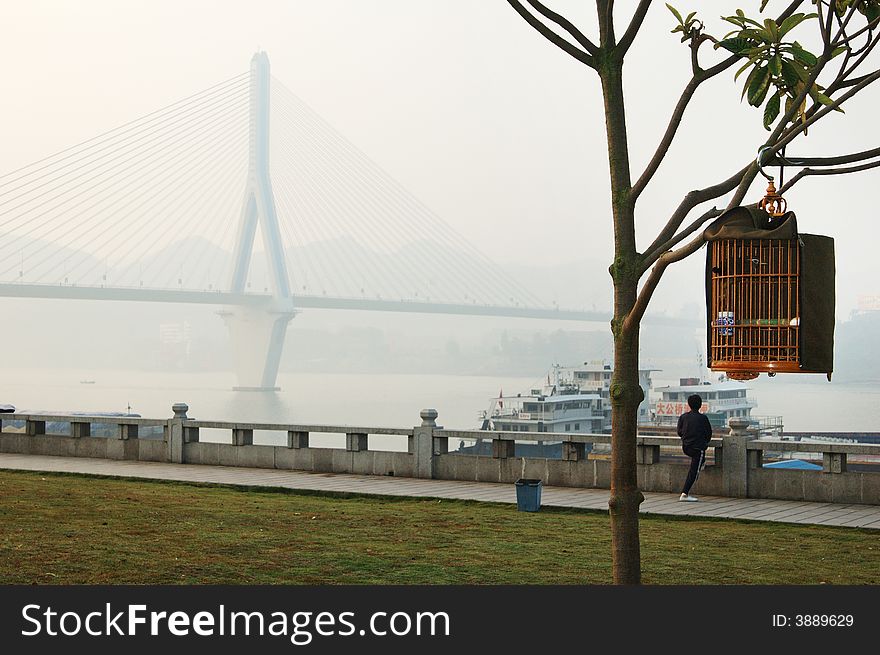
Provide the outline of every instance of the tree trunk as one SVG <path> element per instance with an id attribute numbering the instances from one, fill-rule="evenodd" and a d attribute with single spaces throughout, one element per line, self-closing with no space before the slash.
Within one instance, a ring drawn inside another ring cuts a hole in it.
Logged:
<path id="1" fill-rule="evenodd" d="M 612 211 L 614 224 L 615 258 L 609 270 L 614 282 L 614 318 L 611 325 L 614 338 L 614 370 L 610 390 L 612 409 L 611 491 L 609 505 L 611 519 L 613 578 L 616 584 L 640 584 L 640 550 L 638 516 L 639 506 L 644 498 L 637 484 L 636 442 L 638 407 L 644 396 L 639 383 L 639 325 L 625 327 L 625 320 L 636 302 L 640 257 L 636 249 L 634 213 L 631 189 L 623 82 L 622 63 L 611 46 L 599 52 L 600 65 L 598 69 L 602 83 L 610 170 Z"/>
<path id="2" fill-rule="evenodd" d="M 616 584 L 640 584 L 640 562 L 639 507 L 644 498 L 638 486 L 636 455 L 636 446 L 638 407 L 645 396 L 639 382 L 639 335 L 637 326 L 629 330 L 616 329 L 614 340 L 614 369 L 610 392 L 612 407 L 611 482 L 609 503 L 612 537 L 612 555 L 613 579 Z M 635 285 L 615 283 L 615 305 L 622 304 L 631 307 L 635 297 Z"/>

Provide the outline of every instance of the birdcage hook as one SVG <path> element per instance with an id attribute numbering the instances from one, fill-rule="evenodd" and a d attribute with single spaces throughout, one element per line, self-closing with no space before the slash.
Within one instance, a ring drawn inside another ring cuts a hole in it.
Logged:
<path id="1" fill-rule="evenodd" d="M 775 178 L 767 173 L 763 169 L 763 158 L 766 151 L 772 148 L 769 146 L 764 146 L 759 149 L 756 162 L 759 171 L 768 181 L 768 186 L 765 195 L 759 203 L 759 207 L 773 217 L 779 217 L 785 214 L 787 210 L 787 202 L 777 191 L 775 184 Z"/>
<path id="2" fill-rule="evenodd" d="M 772 149 L 771 146 L 766 146 L 766 145 L 759 148 L 756 160 L 757 167 L 760 174 L 766 178 L 770 182 L 774 182 L 774 177 L 765 172 L 763 168 L 763 164 L 764 156 L 765 152 Z"/>

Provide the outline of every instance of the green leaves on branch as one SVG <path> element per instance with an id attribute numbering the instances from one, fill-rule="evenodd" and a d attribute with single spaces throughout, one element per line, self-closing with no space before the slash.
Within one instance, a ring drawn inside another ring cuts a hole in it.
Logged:
<path id="1" fill-rule="evenodd" d="M 785 100 L 786 114 L 810 82 L 808 96 L 824 104 L 831 104 L 831 100 L 821 92 L 825 89 L 814 82 L 810 83 L 811 75 L 819 59 L 796 41 L 787 40 L 788 35 L 803 22 L 818 18 L 817 14 L 794 13 L 779 24 L 771 17 L 760 22 L 745 15 L 742 10 L 737 10 L 736 15 L 721 18 L 737 28 L 716 43 L 715 48 L 722 48 L 746 60 L 735 75 L 735 80 L 748 71 L 742 94 L 751 106 L 760 107 L 766 102 L 763 114 L 763 126 L 769 131 L 781 113 L 781 101 Z M 795 120 L 806 120 L 806 97 L 795 110 Z"/>
<path id="2" fill-rule="evenodd" d="M 880 0 L 836 0 L 833 6 L 838 17 L 842 17 L 848 10 L 854 7 L 867 19 L 868 23 L 880 23 Z"/>
<path id="3" fill-rule="evenodd" d="M 735 74 L 735 80 L 746 71 L 752 69 L 744 85 L 742 96 L 753 106 L 759 107 L 767 100 L 763 115 L 764 128 L 769 131 L 781 112 L 781 101 L 785 99 L 785 109 L 787 114 L 809 83 L 808 93 L 795 109 L 795 120 L 806 121 L 807 96 L 821 104 L 830 105 L 833 101 L 823 93 L 825 88 L 809 80 L 820 59 L 796 41 L 786 41 L 788 34 L 803 22 L 817 18 L 817 14 L 793 14 L 780 24 L 769 18 L 761 23 L 744 15 L 741 10 L 737 10 L 736 15 L 723 18 L 738 28 L 726 35 L 724 39 L 716 44 L 716 48 L 723 48 L 748 60 Z M 842 48 L 832 53 L 832 58 L 843 52 Z"/>
<path id="4" fill-rule="evenodd" d="M 670 32 L 673 33 L 682 32 L 681 42 L 685 42 L 691 38 L 691 34 L 698 22 L 696 19 L 696 12 L 689 13 L 686 18 L 683 18 L 681 13 L 667 2 L 666 6 L 678 21 L 678 25 Z"/>
<path id="5" fill-rule="evenodd" d="M 736 28 L 719 40 L 703 32 L 703 25 L 692 11 L 685 17 L 672 5 L 666 4 L 678 23 L 671 33 L 681 33 L 681 42 L 689 41 L 694 53 L 706 39 L 714 42 L 715 48 L 729 51 L 745 61 L 734 76 L 735 81 L 746 74 L 741 96 L 751 105 L 760 109 L 763 105 L 763 126 L 769 131 L 782 113 L 783 101 L 786 114 L 793 113 L 792 121 L 806 121 L 807 100 L 824 105 L 833 105 L 833 100 L 824 93 L 825 88 L 811 80 L 821 59 L 791 38 L 792 32 L 803 23 L 817 19 L 818 13 L 794 13 L 778 23 L 772 17 L 760 20 L 747 16 L 743 10 L 737 9 L 735 15 L 720 18 Z M 871 32 L 880 26 L 880 0 L 811 0 L 814 5 L 821 1 L 824 6 L 831 6 L 839 17 L 835 27 L 845 36 L 846 26 L 852 16 L 846 12 L 859 11 L 868 23 L 857 33 Z M 852 52 L 849 39 L 840 38 L 838 48 L 822 54 L 823 65 L 846 51 Z M 770 4 L 769 0 L 762 0 L 760 7 L 761 12 Z"/>

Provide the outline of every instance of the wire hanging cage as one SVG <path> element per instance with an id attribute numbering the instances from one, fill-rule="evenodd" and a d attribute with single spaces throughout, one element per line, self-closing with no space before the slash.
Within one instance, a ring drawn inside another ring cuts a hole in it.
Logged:
<path id="1" fill-rule="evenodd" d="M 785 210 L 784 204 L 762 202 L 759 206 L 737 207 L 720 216 L 704 233 L 708 243 L 706 269 L 707 349 L 710 370 L 724 372 L 730 379 L 747 380 L 757 378 L 760 373 L 825 373 L 830 381 L 833 368 L 834 294 L 834 246 L 831 237 L 798 233 L 795 214 Z M 767 198 L 775 198 L 772 181 Z"/>

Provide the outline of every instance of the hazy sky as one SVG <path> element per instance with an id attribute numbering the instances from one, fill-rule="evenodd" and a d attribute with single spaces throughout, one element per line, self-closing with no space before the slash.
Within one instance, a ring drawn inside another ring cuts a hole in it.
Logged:
<path id="1" fill-rule="evenodd" d="M 601 98 L 595 74 L 536 35 L 503 0 L 125 0 L 5 0 L 0 28 L 0 60 L 4 64 L 0 160 L 0 174 L 83 140 L 244 71 L 257 48 L 269 52 L 273 74 L 492 259 L 544 265 L 571 263 L 575 280 L 580 260 L 610 262 L 611 232 Z M 739 102 L 740 90 L 729 73 L 706 85 L 687 113 L 683 133 L 639 207 L 640 244 L 647 245 L 685 191 L 717 182 L 753 157 L 765 134 L 758 111 Z M 839 316 L 846 316 L 862 294 L 880 294 L 874 222 L 879 171 L 859 175 L 805 180 L 788 196 L 803 231 L 834 235 L 837 243 Z M 669 32 L 674 21 L 661 2 L 656 2 L 626 65 L 633 172 L 636 177 L 652 151 L 689 72 L 688 50 Z M 880 145 L 875 128 L 879 93 L 874 88 L 788 151 L 790 155 L 836 154 Z M 652 308 L 675 310 L 702 297 L 702 252 L 669 273 Z M 593 34 L 592 2 L 551 2 Z M 680 8 L 710 7 L 709 18 L 738 6 L 755 8 L 758 1 L 683 3 Z M 582 284 L 611 284 L 591 271 Z M 628 15 L 632 1 L 616 3 L 618 16 Z M 756 183 L 748 200 L 759 199 L 764 185 Z"/>

